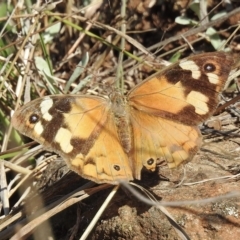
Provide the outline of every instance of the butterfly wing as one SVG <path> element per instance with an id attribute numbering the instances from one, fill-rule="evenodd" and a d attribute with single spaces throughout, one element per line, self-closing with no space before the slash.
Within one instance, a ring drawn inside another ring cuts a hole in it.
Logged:
<path id="1" fill-rule="evenodd" d="M 49 96 L 32 101 L 16 111 L 12 119 L 13 126 L 23 134 L 35 140 L 40 143 L 46 148 L 59 154 L 65 160 L 69 167 L 83 177 L 99 183 L 107 182 L 116 184 L 118 180 L 126 180 L 128 181 L 133 179 L 132 174 L 127 155 L 125 154 L 119 141 L 113 115 L 111 114 L 109 102 L 105 99 L 100 97 L 75 95 L 57 95 L 55 96 Z"/>
<path id="2" fill-rule="evenodd" d="M 139 179 L 140 171 L 140 166 L 144 166 L 148 169 L 154 170 L 156 165 L 156 158 L 163 157 L 168 163 L 169 167 L 173 167 L 178 165 L 182 162 L 191 159 L 201 145 L 201 135 L 196 126 L 208 118 L 213 113 L 217 106 L 219 93 L 223 88 L 230 72 L 233 61 L 231 57 L 224 53 L 207 53 L 187 58 L 155 74 L 144 81 L 129 92 L 128 97 L 134 140 L 132 153 L 135 167 L 134 175 Z"/>
<path id="3" fill-rule="evenodd" d="M 158 117 L 136 110 L 132 110 L 131 115 L 131 121 L 133 132 L 134 139 L 133 144 L 132 159 L 134 159 L 134 170 L 133 172 L 134 178 L 140 179 L 140 175 L 143 165 L 146 169 L 154 171 L 156 167 L 157 159 L 162 158 L 167 161 L 168 165 L 170 168 L 178 166 L 179 164 L 192 158 L 197 152 L 201 145 L 201 134 L 198 128 L 194 126 L 190 126 L 179 123 L 175 121 L 170 120 Z"/>
<path id="4" fill-rule="evenodd" d="M 204 121 L 213 113 L 217 106 L 219 92 L 222 90 L 227 79 L 233 63 L 233 58 L 226 54 L 221 52 L 217 52 L 215 53 L 205 53 L 190 57 L 170 66 L 148 78 L 131 91 L 129 92 L 128 97 L 129 104 L 134 108 L 144 112 L 190 125 L 196 125 Z"/>

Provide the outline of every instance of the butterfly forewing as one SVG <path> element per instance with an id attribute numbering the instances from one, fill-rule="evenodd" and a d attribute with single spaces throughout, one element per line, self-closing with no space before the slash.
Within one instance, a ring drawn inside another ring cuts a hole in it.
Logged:
<path id="1" fill-rule="evenodd" d="M 206 120 L 214 111 L 217 106 L 219 93 L 223 88 L 233 64 L 233 59 L 225 53 L 220 52 L 218 53 L 206 53 L 190 57 L 170 66 L 147 79 L 130 91 L 128 95 L 129 104 L 135 108 L 150 114 L 169 119 L 190 125 L 195 125 Z"/>

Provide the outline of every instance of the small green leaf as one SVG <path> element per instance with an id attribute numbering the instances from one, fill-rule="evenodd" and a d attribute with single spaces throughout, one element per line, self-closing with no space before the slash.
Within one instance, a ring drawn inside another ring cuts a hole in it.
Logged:
<path id="1" fill-rule="evenodd" d="M 175 17 L 175 22 L 182 25 L 196 25 L 198 22 L 186 17 L 187 16 L 180 16 L 176 18 Z"/>
<path id="2" fill-rule="evenodd" d="M 46 29 L 44 33 L 45 34 L 42 34 L 44 41 L 45 44 L 51 42 L 53 40 L 54 36 L 60 32 L 61 26 L 62 25 L 61 22 L 57 22 L 57 23 L 47 28 Z"/>
<path id="3" fill-rule="evenodd" d="M 206 32 L 206 34 L 210 39 L 210 41 L 212 45 L 214 48 L 215 49 L 217 50 L 221 48 L 221 47 L 224 43 L 225 42 L 221 40 L 219 35 L 215 29 L 211 27 L 209 27 Z"/>
<path id="4" fill-rule="evenodd" d="M 189 7 L 199 18 L 200 8 L 200 4 L 199 0 L 196 0 L 192 1 L 192 2 L 189 6 Z"/>
<path id="5" fill-rule="evenodd" d="M 64 93 L 67 93 L 69 90 L 71 85 L 82 73 L 87 65 L 89 60 L 89 55 L 87 51 L 83 56 L 81 60 L 78 64 L 72 75 L 71 75 L 69 80 L 68 80 L 66 85 L 64 89 Z M 83 86 L 81 87 L 85 86 L 80 84 L 80 87 Z M 88 80 L 88 77 L 87 78 Z M 85 81 L 84 82 L 85 84 Z"/>
<path id="6" fill-rule="evenodd" d="M 49 67 L 46 61 L 41 57 L 35 57 L 35 62 L 37 69 L 42 73 L 43 71 L 46 75 L 51 76 L 51 72 Z"/>
<path id="7" fill-rule="evenodd" d="M 57 94 L 59 93 L 59 89 L 56 87 L 57 83 L 55 82 L 54 78 L 51 73 L 48 63 L 41 57 L 36 57 L 34 58 L 36 66 L 39 71 L 39 72 L 44 78 L 47 83 L 48 90 L 49 90 L 51 94 Z"/>
<path id="8" fill-rule="evenodd" d="M 227 12 L 226 11 L 222 11 L 220 12 L 219 12 L 212 17 L 211 20 L 212 21 L 220 18 L 227 14 Z"/>
<path id="9" fill-rule="evenodd" d="M 171 57 L 169 60 L 171 63 L 175 63 L 176 62 L 180 59 L 181 55 L 181 52 L 178 52 L 174 53 L 174 55 L 172 56 Z"/>
<path id="10" fill-rule="evenodd" d="M 6 17 L 8 14 L 7 9 L 8 11 L 7 7 L 7 3 L 5 2 L 6 3 L 2 3 L 4 2 L 0 3 L 0 17 L 3 18 L 1 17 Z"/>

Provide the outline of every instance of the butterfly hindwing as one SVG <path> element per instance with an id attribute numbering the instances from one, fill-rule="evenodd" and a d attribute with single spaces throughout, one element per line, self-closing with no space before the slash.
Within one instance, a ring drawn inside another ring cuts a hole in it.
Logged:
<path id="1" fill-rule="evenodd" d="M 134 177 L 138 179 L 140 178 L 140 175 L 142 166 L 149 170 L 155 170 L 156 166 L 156 162 L 160 157 L 165 160 L 170 168 L 175 167 L 181 164 L 182 162 L 190 160 L 196 153 L 200 147 L 202 138 L 199 129 L 195 126 L 190 126 L 166 119 L 161 118 L 135 110 L 132 112 L 131 119 L 134 139 L 133 156 L 134 161 L 134 165 L 139 166 L 135 168 Z"/>

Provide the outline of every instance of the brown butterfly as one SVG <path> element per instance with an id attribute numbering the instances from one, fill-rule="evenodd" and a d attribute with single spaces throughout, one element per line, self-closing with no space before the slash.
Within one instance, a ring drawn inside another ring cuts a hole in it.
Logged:
<path id="1" fill-rule="evenodd" d="M 189 160 L 195 155 L 201 145 L 201 134 L 197 126 L 211 115 L 217 107 L 219 94 L 227 79 L 234 61 L 232 57 L 222 52 L 200 54 L 186 58 L 158 72 L 136 86 L 125 97 L 118 92 L 113 92 L 108 99 L 103 97 L 83 95 L 59 95 L 43 97 L 30 102 L 16 111 L 12 119 L 13 126 L 23 134 L 35 140 L 48 149 L 57 153 L 63 158 L 71 169 L 83 177 L 99 183 L 105 183 L 118 184 L 119 180 L 124 180 L 128 181 L 141 178 L 141 171 L 144 168 L 155 171 L 157 158 L 164 158 L 171 168 Z"/>

